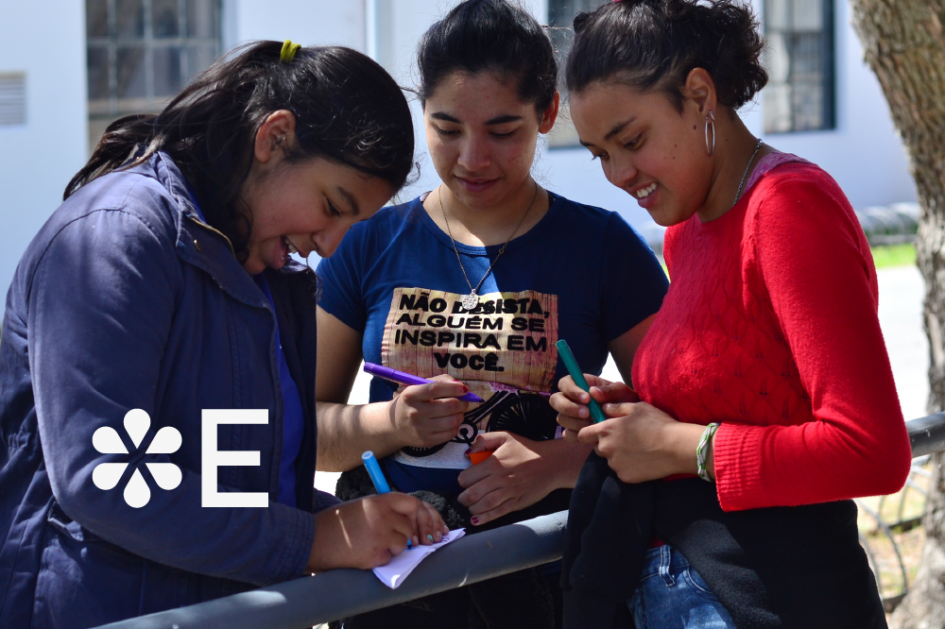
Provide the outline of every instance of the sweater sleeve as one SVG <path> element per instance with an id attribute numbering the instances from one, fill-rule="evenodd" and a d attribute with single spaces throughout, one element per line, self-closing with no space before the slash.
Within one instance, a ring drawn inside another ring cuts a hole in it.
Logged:
<path id="1" fill-rule="evenodd" d="M 754 287 L 761 299 L 768 299 L 798 368 L 799 377 L 810 402 L 813 420 L 792 426 L 752 426 L 724 422 L 715 437 L 714 448 L 718 495 L 724 511 L 808 504 L 897 492 L 905 481 L 910 466 L 911 451 L 877 314 L 878 291 L 875 271 L 866 239 L 844 194 L 830 177 L 819 171 L 810 176 L 776 177 L 754 215 L 754 225 L 749 225 L 746 247 L 758 266 L 747 276 L 760 282 Z"/>

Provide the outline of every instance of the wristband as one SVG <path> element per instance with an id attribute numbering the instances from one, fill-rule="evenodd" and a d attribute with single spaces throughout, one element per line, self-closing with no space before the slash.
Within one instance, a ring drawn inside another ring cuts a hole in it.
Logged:
<path id="1" fill-rule="evenodd" d="M 696 450 L 697 473 L 700 478 L 708 482 L 713 482 L 713 479 L 709 477 L 706 467 L 706 461 L 708 450 L 708 444 L 721 424 L 717 423 L 709 423 L 706 427 L 701 437 Z"/>

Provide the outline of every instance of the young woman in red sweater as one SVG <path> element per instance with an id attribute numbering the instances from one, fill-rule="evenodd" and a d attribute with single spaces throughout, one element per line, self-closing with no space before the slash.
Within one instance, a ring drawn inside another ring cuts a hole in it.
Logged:
<path id="1" fill-rule="evenodd" d="M 591 392 L 610 420 L 589 424 L 588 395 L 566 377 L 551 402 L 568 437 L 592 445 L 623 483 L 636 484 L 677 475 L 696 475 L 713 484 L 724 525 L 748 509 L 774 522 L 797 511 L 773 508 L 830 503 L 846 510 L 852 497 L 893 493 L 902 487 L 910 467 L 911 452 L 876 311 L 878 299 L 876 274 L 866 239 L 842 190 L 826 172 L 799 157 L 779 152 L 753 136 L 735 112 L 768 82 L 758 57 L 764 45 L 751 10 L 728 0 L 628 0 L 607 5 L 575 19 L 575 38 L 567 67 L 571 114 L 582 144 L 600 161 L 609 182 L 633 195 L 658 223 L 667 227 L 664 252 L 672 283 L 662 307 L 638 350 L 632 371 L 633 387 L 588 376 Z M 710 626 L 656 617 L 641 603 L 631 605 L 639 626 Z M 814 543 L 830 535 L 834 521 L 811 521 Z M 802 576 L 810 548 L 787 549 Z M 868 626 L 886 626 L 880 610 L 867 618 Z M 772 606 L 787 627 L 791 612 Z M 650 556 L 668 554 L 655 543 Z M 648 596 L 642 580 L 635 597 Z M 875 609 L 876 595 L 860 605 Z M 734 626 L 722 612 L 719 626 Z M 868 570 L 865 560 L 851 570 Z M 778 588 L 762 578 L 769 592 Z"/>

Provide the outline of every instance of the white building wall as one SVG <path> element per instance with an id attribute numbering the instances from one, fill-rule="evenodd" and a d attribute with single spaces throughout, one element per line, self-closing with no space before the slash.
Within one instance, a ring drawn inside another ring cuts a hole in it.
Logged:
<path id="1" fill-rule="evenodd" d="M 0 1 L 0 72 L 27 72 L 28 123 L 16 128 L 0 127 L 0 291 L 5 291 L 21 253 L 41 224 L 58 205 L 65 184 L 87 159 L 87 110 L 85 52 L 85 0 L 50 0 L 46 2 Z M 763 120 L 760 98 L 740 112 L 751 130 L 775 147 L 798 154 L 820 164 L 837 179 L 856 208 L 916 199 L 901 142 L 894 132 L 885 100 L 873 75 L 863 62 L 859 42 L 850 24 L 850 10 L 845 0 L 836 0 L 837 128 L 832 131 L 762 136 Z M 426 29 L 456 3 L 451 0 L 222 0 L 224 49 L 254 39 L 289 39 L 305 44 L 341 44 L 373 55 L 405 87 L 415 87 L 418 80 L 415 63 L 417 43 Z M 641 225 L 650 219 L 631 197 L 610 185 L 584 148 L 541 150 L 533 172 L 541 184 L 570 198 L 620 212 L 631 224 Z M 439 184 L 428 156 L 419 103 L 413 102 L 420 178 L 399 196 L 403 201 Z M 547 0 L 522 0 L 543 24 L 547 19 Z M 754 0 L 759 16 L 763 0 Z"/>
<path id="2" fill-rule="evenodd" d="M 764 135 L 763 130 L 763 114 L 760 96 L 757 104 L 745 106 L 742 116 L 753 133 L 780 150 L 795 153 L 818 164 L 834 177 L 847 195 L 856 210 L 872 205 L 886 205 L 900 201 L 914 201 L 916 196 L 905 150 L 892 122 L 887 103 L 875 76 L 863 60 L 863 50 L 851 23 L 852 15 L 847 0 L 835 0 L 836 128 L 830 131 Z M 754 0 L 758 15 L 762 15 L 762 0 Z"/>
<path id="3" fill-rule="evenodd" d="M 401 86 L 410 90 L 416 89 L 420 81 L 416 64 L 417 47 L 422 36 L 432 23 L 441 18 L 455 3 L 438 0 L 375 0 L 368 5 L 374 5 L 378 9 L 375 32 L 377 38 L 376 59 L 394 78 Z M 419 176 L 415 182 L 401 191 L 395 201 L 405 201 L 437 186 L 439 181 L 428 154 L 420 104 L 418 99 L 408 92 L 414 122 L 415 136 L 415 160 L 419 165 Z"/>
<path id="4" fill-rule="evenodd" d="M 223 10 L 223 46 L 225 50 L 247 41 L 261 39 L 280 41 L 288 39 L 303 45 L 343 45 L 365 52 L 365 0 L 222 0 Z"/>
<path id="5" fill-rule="evenodd" d="M 900 201 L 915 201 L 915 191 L 902 143 L 894 129 L 885 100 L 875 76 L 863 61 L 862 47 L 850 23 L 850 9 L 846 0 L 835 0 L 837 128 L 830 131 L 765 135 L 763 131 L 762 96 L 739 112 L 751 131 L 779 150 L 794 153 L 820 165 L 836 179 L 856 210 L 871 205 L 884 205 Z M 627 195 L 609 184 L 603 176 L 599 163 L 590 161 L 589 153 L 582 148 L 548 150 L 537 172 L 545 177 L 543 183 L 571 198 L 619 212 L 634 226 L 649 222 L 649 216 Z M 757 15 L 762 16 L 763 0 L 753 0 Z"/>
<path id="6" fill-rule="evenodd" d="M 85 54 L 85 6 L 83 0 L 48 0 L 41 2 L 14 0 L 0 0 L 0 73 L 26 73 L 26 124 L 21 126 L 0 126 L 0 298 L 4 299 L 17 263 L 30 240 L 60 203 L 65 185 L 87 160 L 87 98 Z"/>

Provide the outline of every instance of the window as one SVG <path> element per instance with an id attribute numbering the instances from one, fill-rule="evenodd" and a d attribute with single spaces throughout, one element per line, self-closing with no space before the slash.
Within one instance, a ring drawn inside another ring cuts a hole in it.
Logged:
<path id="1" fill-rule="evenodd" d="M 88 88 L 90 126 L 90 146 L 94 146 L 110 121 L 127 114 L 159 111 L 193 76 L 209 67 L 221 52 L 220 0 L 86 0 Z"/>
<path id="2" fill-rule="evenodd" d="M 20 126 L 26 124 L 26 75 L 22 73 L 10 73 L 8 74 L 0 74 L 0 126 Z"/>
<path id="3" fill-rule="evenodd" d="M 763 93 L 764 123 L 766 133 L 775 133 L 832 129 L 835 125 L 833 22 L 833 0 L 765 0 L 764 20 L 767 43 L 767 63 L 769 82 Z"/>
<path id="4" fill-rule="evenodd" d="M 592 10 L 612 0 L 548 0 L 549 16 L 548 21 L 552 43 L 561 74 L 563 75 L 564 66 L 573 38 L 573 31 L 572 26 L 574 17 L 579 13 Z M 561 84 L 562 111 L 554 127 L 548 137 L 548 142 L 551 147 L 570 147 L 579 146 L 578 137 L 568 114 L 567 107 L 566 88 Z"/>

